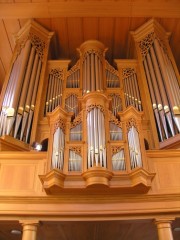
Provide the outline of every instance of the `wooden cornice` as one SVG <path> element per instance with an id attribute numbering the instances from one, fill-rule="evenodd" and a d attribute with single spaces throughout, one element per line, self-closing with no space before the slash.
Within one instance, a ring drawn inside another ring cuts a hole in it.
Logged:
<path id="1" fill-rule="evenodd" d="M 116 1 L 97 1 L 71 1 L 49 2 L 42 2 L 20 3 L 0 3 L 0 16 L 2 19 L 11 18 L 19 18 L 17 19 L 26 18 L 41 18 L 64 17 L 160 17 L 158 16 L 169 18 L 180 18 L 180 3 L 178 0 L 164 1 L 160 0 L 156 1 L 147 1 L 149 0 L 141 1 L 134 1 L 130 0 L 126 1 L 122 0 Z"/>

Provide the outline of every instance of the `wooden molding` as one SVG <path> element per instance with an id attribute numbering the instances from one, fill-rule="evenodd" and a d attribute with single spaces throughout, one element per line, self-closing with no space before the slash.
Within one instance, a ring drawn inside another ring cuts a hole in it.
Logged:
<path id="1" fill-rule="evenodd" d="M 1 3 L 0 10 L 0 15 L 2 19 L 9 18 L 40 18 L 63 17 L 110 17 L 114 16 L 119 17 L 168 17 L 179 18 L 180 14 L 180 4 L 176 0 L 168 1 L 131 1 L 122 1 L 124 0 L 116 1 L 99 1 L 70 1 L 50 2 L 20 3 Z"/>
<path id="2" fill-rule="evenodd" d="M 89 169 L 85 172 L 82 175 L 86 182 L 86 187 L 101 187 L 105 186 L 107 187 L 109 186 L 109 182 L 111 179 L 113 175 L 113 173 L 109 171 L 105 168 L 97 166 L 96 166 Z"/>
<path id="3" fill-rule="evenodd" d="M 30 151 L 31 149 L 30 145 L 23 142 L 12 137 L 8 135 L 6 135 L 1 137 L 0 138 L 0 151 Z"/>
<path id="4" fill-rule="evenodd" d="M 49 173 L 48 173 L 45 175 L 40 175 L 39 177 L 43 185 L 43 187 L 47 194 L 55 193 L 53 192 L 55 191 L 56 193 L 56 188 L 63 188 L 64 186 L 65 174 L 63 174 L 60 170 L 56 169 L 51 170 Z"/>

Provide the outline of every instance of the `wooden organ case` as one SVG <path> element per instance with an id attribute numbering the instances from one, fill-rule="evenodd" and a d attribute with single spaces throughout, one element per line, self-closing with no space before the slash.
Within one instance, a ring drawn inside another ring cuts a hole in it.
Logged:
<path id="1" fill-rule="evenodd" d="M 146 193 L 150 188 L 155 174 L 150 171 L 146 157 L 146 149 L 158 149 L 163 145 L 169 147 L 166 140 L 171 139 L 170 144 L 177 147 L 179 143 L 179 109 L 180 105 L 179 98 L 179 86 L 177 70 L 167 40 L 167 35 L 155 21 L 151 20 L 146 27 L 142 27 L 132 34 L 135 46 L 131 51 L 137 59 L 121 60 L 115 60 L 117 70 L 106 60 L 105 55 L 107 50 L 102 42 L 94 40 L 85 41 L 78 49 L 79 59 L 74 66 L 68 70 L 69 60 L 48 60 L 50 41 L 52 34 L 34 22 L 29 23 L 18 33 L 16 47 L 10 70 L 3 88 L 1 98 L 0 132 L 1 136 L 0 145 L 2 150 L 33 151 L 31 147 L 33 142 L 41 142 L 48 140 L 46 173 L 39 176 L 46 194 L 59 194 L 70 191 L 91 191 L 95 189 L 99 192 L 105 190 L 127 193 Z"/>

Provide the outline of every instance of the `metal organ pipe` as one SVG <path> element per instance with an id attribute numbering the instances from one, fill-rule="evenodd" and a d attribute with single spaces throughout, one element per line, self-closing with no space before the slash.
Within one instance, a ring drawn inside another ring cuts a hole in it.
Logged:
<path id="1" fill-rule="evenodd" d="M 157 101 L 155 96 L 154 89 L 152 83 L 150 74 L 147 63 L 146 59 L 144 59 L 144 65 L 147 78 L 149 88 L 151 97 L 152 105 L 154 113 L 158 128 L 159 136 L 160 136 L 160 140 L 163 141 L 163 134 L 161 128 L 161 124 L 159 115 L 157 107 Z"/>
<path id="2" fill-rule="evenodd" d="M 140 95 L 139 91 L 138 86 L 137 80 L 136 73 L 133 73 L 128 76 L 124 78 L 123 83 L 124 81 L 124 91 L 126 107 L 128 107 L 130 105 L 134 106 L 137 110 L 142 111 L 142 109 Z"/>
<path id="3" fill-rule="evenodd" d="M 164 109 L 166 118 L 170 129 L 171 131 L 172 136 L 174 136 L 175 135 L 173 125 L 170 109 L 167 97 L 165 90 L 165 89 L 162 77 L 161 76 L 160 70 L 158 64 L 155 53 L 153 46 L 150 49 L 151 56 L 152 58 L 153 64 L 157 78 L 158 84 L 159 84 L 159 88 L 161 93 L 163 104 Z M 168 139 L 168 137 L 166 132 L 166 136 Z"/>
<path id="4" fill-rule="evenodd" d="M 167 139 L 168 137 L 168 133 L 166 121 L 165 116 L 163 105 L 163 104 L 160 91 L 159 88 L 159 87 L 156 77 L 153 66 L 149 53 L 147 55 L 148 68 L 149 67 L 151 77 L 153 86 L 154 88 L 155 94 L 157 101 L 158 105 L 157 105 L 160 116 L 160 118 L 162 122 L 163 128 Z"/>

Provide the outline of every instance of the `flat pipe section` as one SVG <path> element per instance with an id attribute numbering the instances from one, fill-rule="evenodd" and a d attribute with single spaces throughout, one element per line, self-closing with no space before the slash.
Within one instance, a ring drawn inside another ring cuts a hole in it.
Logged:
<path id="1" fill-rule="evenodd" d="M 112 111 L 114 116 L 116 117 L 118 112 L 122 111 L 122 105 L 120 96 L 117 94 L 111 94 L 112 102 Z"/>
<path id="2" fill-rule="evenodd" d="M 110 140 L 114 141 L 118 141 L 122 140 L 122 129 L 112 122 L 110 122 Z"/>
<path id="3" fill-rule="evenodd" d="M 107 167 L 106 166 L 106 156 L 105 137 L 105 133 L 104 116 L 100 109 L 98 108 L 93 108 L 88 114 L 87 118 L 88 138 L 88 168 L 95 166 Z"/>
<path id="4" fill-rule="evenodd" d="M 82 157 L 74 151 L 70 150 L 69 153 L 69 165 L 68 163 L 69 167 L 69 171 L 81 171 L 82 167 L 81 168 L 82 164 Z"/>
<path id="5" fill-rule="evenodd" d="M 114 154 L 113 153 L 112 160 L 112 167 L 113 171 L 122 171 L 126 170 L 125 161 L 124 155 L 124 151 L 123 149 L 118 152 Z"/>
<path id="6" fill-rule="evenodd" d="M 70 141 L 82 141 L 82 123 L 79 124 L 74 127 L 70 129 Z"/>
<path id="7" fill-rule="evenodd" d="M 133 169 L 137 167 L 142 167 L 141 153 L 139 139 L 139 135 L 135 127 L 133 125 L 129 130 L 128 135 L 128 139 L 129 149 L 131 164 L 131 169 Z"/>
<path id="8" fill-rule="evenodd" d="M 52 169 L 58 168 L 57 169 L 63 170 L 64 158 L 64 151 L 65 141 L 65 137 L 64 133 L 62 129 L 58 127 L 55 132 L 54 134 L 53 143 L 52 160 Z"/>
<path id="9" fill-rule="evenodd" d="M 78 105 L 78 101 L 76 95 L 73 94 L 71 95 L 67 98 L 66 97 L 65 103 L 65 107 L 66 111 L 71 112 L 73 112 L 75 114 L 75 118 L 79 113 Z"/>
<path id="10" fill-rule="evenodd" d="M 80 69 L 76 69 L 74 70 L 73 68 L 68 71 L 67 82 L 66 87 L 69 88 L 79 88 L 80 73 Z"/>

